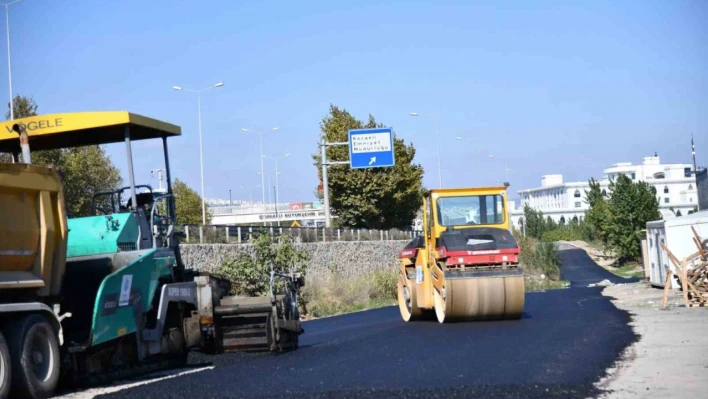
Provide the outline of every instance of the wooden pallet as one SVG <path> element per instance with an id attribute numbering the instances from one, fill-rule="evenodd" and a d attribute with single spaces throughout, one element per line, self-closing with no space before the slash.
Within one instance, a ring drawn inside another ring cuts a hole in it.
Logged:
<path id="1" fill-rule="evenodd" d="M 697 247 L 698 251 L 681 260 L 680 260 L 662 243 L 660 244 L 667 254 L 671 262 L 675 267 L 675 271 L 670 268 L 666 279 L 662 301 L 662 308 L 666 307 L 668 299 L 668 295 L 671 284 L 671 280 L 674 276 L 680 281 L 683 294 L 684 303 L 686 307 L 708 307 L 708 250 L 704 246 L 701 238 L 692 226 L 693 235 L 692 240 Z M 691 269 L 687 268 L 690 264 L 695 266 Z"/>

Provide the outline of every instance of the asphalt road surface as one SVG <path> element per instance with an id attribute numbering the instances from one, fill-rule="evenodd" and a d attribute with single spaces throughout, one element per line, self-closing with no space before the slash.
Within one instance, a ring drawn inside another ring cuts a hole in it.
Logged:
<path id="1" fill-rule="evenodd" d="M 196 356 L 195 361 L 211 361 L 217 366 L 213 369 L 105 395 L 99 398 L 410 398 L 585 398 L 598 395 L 599 391 L 593 385 L 636 338 L 628 324 L 630 317 L 625 311 L 619 310 L 601 295 L 601 288 L 587 288 L 587 284 L 607 279 L 616 282 L 624 282 L 597 265 L 581 250 L 562 245 L 562 276 L 573 283 L 569 289 L 527 294 L 525 312 L 521 320 L 512 321 L 445 324 L 434 322 L 403 323 L 395 306 L 307 322 L 298 351 L 280 355 L 225 354 L 214 358 Z"/>

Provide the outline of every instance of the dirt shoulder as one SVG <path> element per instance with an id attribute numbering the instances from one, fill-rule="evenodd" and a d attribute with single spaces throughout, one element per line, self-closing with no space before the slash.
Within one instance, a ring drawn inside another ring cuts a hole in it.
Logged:
<path id="1" fill-rule="evenodd" d="M 702 397 L 708 390 L 708 308 L 684 308 L 681 291 L 675 290 L 670 293 L 667 309 L 660 309 L 663 290 L 652 287 L 645 282 L 609 286 L 603 290 L 603 295 L 611 297 L 611 301 L 619 308 L 628 311 L 634 318 L 630 324 L 641 338 L 626 351 L 616 368 L 608 371 L 609 377 L 597 384 L 600 388 L 608 391 L 600 397 L 610 399 L 647 398 L 679 398 Z"/>

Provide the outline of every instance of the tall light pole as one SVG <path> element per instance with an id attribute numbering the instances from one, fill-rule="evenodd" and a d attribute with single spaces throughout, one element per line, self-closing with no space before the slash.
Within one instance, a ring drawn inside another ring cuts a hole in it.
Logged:
<path id="1" fill-rule="evenodd" d="M 2 3 L 3 6 L 5 6 L 6 14 L 7 41 L 8 63 L 9 90 L 10 100 L 10 120 L 14 120 L 14 102 L 12 88 L 11 63 L 10 38 L 9 12 L 9 6 L 18 3 L 23 0 L 16 0 L 9 3 Z"/>
<path id="2" fill-rule="evenodd" d="M 263 158 L 267 158 L 272 160 L 275 162 L 276 168 L 275 174 L 276 178 L 276 191 L 275 195 L 276 199 L 276 208 L 279 201 L 279 179 L 278 177 L 280 173 L 279 170 L 279 160 L 287 157 L 291 154 L 290 153 L 286 153 L 285 155 L 278 157 L 270 157 L 263 155 Z"/>
<path id="3" fill-rule="evenodd" d="M 252 188 L 241 185 L 240 188 L 245 189 L 249 191 L 249 202 L 253 203 L 252 202 Z M 258 185 L 253 188 L 260 188 L 261 186 L 262 185 Z"/>
<path id="4" fill-rule="evenodd" d="M 442 182 L 441 161 L 440 144 L 438 124 L 438 120 L 436 115 L 428 114 L 422 114 L 415 112 L 411 112 L 410 115 L 415 117 L 419 116 L 432 118 L 434 120 L 437 144 L 438 160 L 439 187 L 442 188 Z"/>
<path id="5" fill-rule="evenodd" d="M 224 84 L 223 82 L 219 82 L 215 84 L 205 88 L 199 90 L 187 89 L 180 86 L 173 86 L 173 90 L 183 91 L 181 90 L 197 93 L 198 107 L 198 118 L 199 134 L 200 156 L 201 185 L 202 202 L 203 224 L 206 224 L 206 208 L 205 204 L 204 183 L 203 153 L 202 138 L 201 106 L 201 92 L 214 88 L 222 87 Z"/>
<path id="6" fill-rule="evenodd" d="M 244 132 L 253 132 L 259 134 L 259 151 L 261 167 L 261 174 L 260 172 L 262 183 L 261 181 L 262 193 L 262 201 L 264 206 L 263 208 L 264 226 L 266 225 L 265 216 L 265 210 L 266 212 L 265 203 L 265 177 L 264 170 L 263 153 L 262 140 L 262 136 L 264 132 L 260 131 L 252 131 L 245 128 L 240 129 Z M 276 131 L 280 128 L 275 127 L 270 130 L 272 131 Z"/>

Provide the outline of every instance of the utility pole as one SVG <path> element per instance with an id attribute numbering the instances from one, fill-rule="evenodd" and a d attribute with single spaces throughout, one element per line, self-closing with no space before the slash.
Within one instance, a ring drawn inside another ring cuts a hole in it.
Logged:
<path id="1" fill-rule="evenodd" d="M 232 206 L 232 191 L 233 190 L 229 189 L 229 206 Z"/>
<path id="2" fill-rule="evenodd" d="M 699 192 L 698 181 L 698 175 L 696 159 L 695 146 L 694 142 L 693 133 L 691 135 L 692 153 L 694 168 L 694 173 L 693 171 L 694 176 L 696 192 L 698 193 Z M 700 205 L 700 201 L 697 197 L 697 206 L 699 212 L 701 210 Z"/>
<path id="3" fill-rule="evenodd" d="M 158 189 L 161 193 L 163 189 L 162 186 L 163 175 L 162 174 L 166 172 L 166 169 L 153 169 L 152 168 L 151 173 L 153 177 L 156 172 L 158 175 Z"/>

